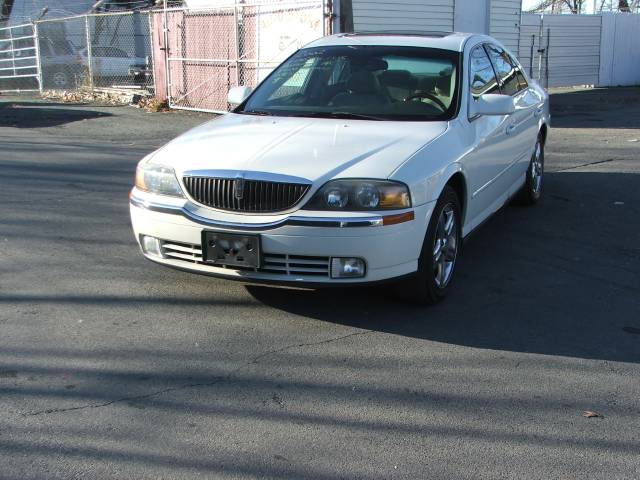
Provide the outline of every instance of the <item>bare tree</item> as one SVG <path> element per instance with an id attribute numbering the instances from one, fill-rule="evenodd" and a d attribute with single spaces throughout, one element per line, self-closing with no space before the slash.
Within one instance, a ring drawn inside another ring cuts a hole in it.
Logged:
<path id="1" fill-rule="evenodd" d="M 579 14 L 584 12 L 588 0 L 539 0 L 536 6 L 528 11 L 533 12 L 547 12 L 556 13 L 569 12 L 573 14 Z M 617 0 L 613 1 L 601 0 L 600 7 L 597 11 L 611 10 L 623 12 L 638 12 L 640 5 L 640 0 Z M 606 9 L 606 3 L 610 5 Z"/>
<path id="2" fill-rule="evenodd" d="M 586 3 L 586 0 L 541 0 L 536 7 L 530 10 L 532 12 L 542 12 L 550 10 L 554 13 L 560 13 L 567 9 L 573 14 L 577 14 L 582 13 L 584 4 Z"/>
<path id="3" fill-rule="evenodd" d="M 618 11 L 623 12 L 637 12 L 640 5 L 640 0 L 619 0 L 618 3 Z"/>

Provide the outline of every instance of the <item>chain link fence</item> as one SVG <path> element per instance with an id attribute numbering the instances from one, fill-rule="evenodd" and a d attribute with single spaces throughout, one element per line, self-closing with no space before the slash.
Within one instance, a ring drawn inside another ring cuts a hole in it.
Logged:
<path id="1" fill-rule="evenodd" d="M 230 0 L 228 4 L 222 2 L 214 8 L 200 9 L 177 7 L 147 11 L 123 11 L 82 15 L 39 21 L 32 24 L 30 84 L 35 89 L 60 91 L 126 89 L 131 91 L 141 89 L 168 99 L 170 107 L 218 112 L 228 111 L 227 91 L 235 85 L 256 86 L 279 64 L 303 45 L 324 35 L 328 30 L 327 0 Z M 4 62 L 13 67 L 16 54 L 11 47 L 12 57 L 5 60 L 0 50 L 0 64 Z M 18 74 L 11 69 L 11 76 Z"/>
<path id="2" fill-rule="evenodd" d="M 151 91 L 154 89 L 150 23 L 151 19 L 149 12 L 119 12 L 106 14 L 84 15 L 37 22 L 40 59 L 42 89 L 51 90 L 75 90 L 80 88 L 97 89 L 113 88 L 122 89 L 143 89 Z"/>
<path id="3" fill-rule="evenodd" d="M 232 86 L 243 85 L 254 87 L 262 80 L 281 62 L 303 45 L 324 35 L 326 28 L 325 5 L 323 0 L 289 2 L 267 2 L 239 3 L 204 11 L 176 9 L 154 13 L 154 21 L 163 28 L 154 27 L 155 32 L 162 30 L 164 39 L 154 48 L 156 58 L 166 55 L 168 95 L 169 104 L 172 108 L 191 109 L 216 112 L 228 111 L 227 92 Z"/>

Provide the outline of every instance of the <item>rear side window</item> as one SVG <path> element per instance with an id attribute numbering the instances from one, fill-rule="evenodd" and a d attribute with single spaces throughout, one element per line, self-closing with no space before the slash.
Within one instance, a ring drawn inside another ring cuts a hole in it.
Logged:
<path id="1" fill-rule="evenodd" d="M 123 50 L 113 47 L 93 47 L 92 52 L 93 57 L 94 56 L 100 57 L 125 58 L 129 56 Z"/>
<path id="2" fill-rule="evenodd" d="M 49 57 L 50 56 L 52 56 L 52 51 L 50 45 L 46 42 L 41 42 L 40 45 L 40 51 L 41 55 Z"/>
<path id="3" fill-rule="evenodd" d="M 483 47 L 478 45 L 472 52 L 470 58 L 470 86 L 473 97 L 477 98 L 481 95 L 487 93 L 500 93 L 498 84 L 493 67 Z"/>
<path id="4" fill-rule="evenodd" d="M 519 83 L 518 76 L 519 71 L 512 63 L 506 51 L 495 45 L 488 44 L 486 47 L 497 74 L 500 80 L 502 93 L 508 95 L 513 95 L 517 93 L 521 90 Z"/>

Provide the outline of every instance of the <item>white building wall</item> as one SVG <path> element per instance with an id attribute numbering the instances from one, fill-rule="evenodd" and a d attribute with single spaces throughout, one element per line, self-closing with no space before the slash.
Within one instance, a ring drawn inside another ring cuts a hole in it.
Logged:
<path id="1" fill-rule="evenodd" d="M 500 41 L 510 50 L 517 55 L 519 45 L 521 13 L 521 0 L 490 0 L 489 21 L 489 34 Z"/>
<path id="2" fill-rule="evenodd" d="M 501 41 L 512 51 L 517 52 L 518 48 L 521 7 L 521 0 L 399 0 L 395 1 L 381 0 L 352 0 L 352 5 L 355 31 L 389 31 L 393 30 L 440 31 L 454 31 L 491 34 Z"/>
<path id="3" fill-rule="evenodd" d="M 400 0 L 396 1 L 380 0 L 352 0 L 354 30 L 358 32 L 371 31 L 389 31 L 393 30 L 406 31 L 410 30 L 421 31 L 454 31 L 454 6 L 455 0 Z"/>
<path id="4" fill-rule="evenodd" d="M 454 22 L 454 29 L 458 32 L 483 33 L 488 33 L 488 27 L 489 23 L 487 17 L 488 7 L 492 0 L 456 0 Z"/>

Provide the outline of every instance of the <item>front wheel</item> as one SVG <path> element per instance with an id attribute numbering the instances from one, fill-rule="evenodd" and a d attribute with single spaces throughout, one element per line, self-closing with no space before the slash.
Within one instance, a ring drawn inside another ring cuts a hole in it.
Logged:
<path id="1" fill-rule="evenodd" d="M 408 300 L 423 304 L 433 304 L 445 297 L 451 284 L 461 244 L 461 213 L 460 202 L 454 189 L 447 185 L 438 200 L 431 217 L 419 260 L 418 271 L 414 277 L 399 286 L 399 293 Z"/>
<path id="2" fill-rule="evenodd" d="M 544 166 L 544 145 L 542 138 L 538 137 L 526 175 L 526 179 L 524 185 L 518 194 L 516 200 L 518 204 L 527 206 L 536 204 L 541 197 Z"/>

